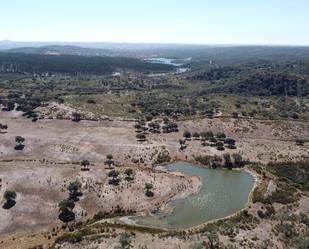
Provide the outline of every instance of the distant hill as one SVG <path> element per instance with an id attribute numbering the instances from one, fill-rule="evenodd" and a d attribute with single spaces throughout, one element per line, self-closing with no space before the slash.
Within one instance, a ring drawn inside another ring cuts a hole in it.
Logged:
<path id="1" fill-rule="evenodd" d="M 251 74 L 244 79 L 240 80 L 234 80 L 222 86 L 215 87 L 208 92 L 215 93 L 238 94 L 252 95 L 267 96 L 296 96 L 300 97 L 309 96 L 309 81 L 308 77 L 297 76 L 286 73 L 265 72 L 261 73 L 255 73 Z"/>
<path id="2" fill-rule="evenodd" d="M 7 50 L 4 52 L 11 53 L 17 53 L 36 54 L 40 54 L 61 55 L 65 55 L 63 54 L 72 55 L 93 56 L 106 56 L 111 55 L 111 51 L 109 50 L 98 49 L 86 48 L 76 46 L 66 45 L 48 45 L 50 46 L 34 47 L 27 47 L 15 48 Z"/>
<path id="3" fill-rule="evenodd" d="M 145 73 L 153 73 L 170 72 L 176 69 L 171 65 L 147 62 L 139 59 L 121 57 L 83 56 L 62 54 L 58 55 L 43 54 L 11 53 L 0 53 L 0 70 L 3 72 L 26 73 L 34 73 L 41 74 L 45 73 L 74 74 L 95 74 L 99 75 L 104 74 L 110 74 L 116 71 L 122 71 L 120 72 L 131 71 Z M 41 51 L 47 51 L 46 49 Z"/>
<path id="4" fill-rule="evenodd" d="M 5 50 L 17 48 L 28 47 L 40 47 L 57 45 L 62 46 L 75 46 L 79 47 L 97 49 L 125 51 L 140 50 L 163 49 L 170 49 L 190 47 L 194 46 L 195 47 L 205 47 L 208 45 L 204 45 L 198 46 L 200 45 L 180 44 L 167 44 L 145 43 L 123 43 L 101 42 L 21 42 L 6 40 L 0 40 L 0 50 Z"/>
<path id="5" fill-rule="evenodd" d="M 293 46 L 265 46 L 221 45 L 170 44 L 122 43 L 94 42 L 16 42 L 7 40 L 5 41 L 0 41 L 0 49 L 6 52 L 25 53 L 42 54 L 55 53 L 76 55 L 105 56 L 119 56 L 139 58 L 152 57 L 161 57 L 179 59 L 191 58 L 193 61 L 197 61 L 217 63 L 233 64 L 236 62 L 241 62 L 251 60 L 300 59 L 309 58 L 309 47 Z"/>

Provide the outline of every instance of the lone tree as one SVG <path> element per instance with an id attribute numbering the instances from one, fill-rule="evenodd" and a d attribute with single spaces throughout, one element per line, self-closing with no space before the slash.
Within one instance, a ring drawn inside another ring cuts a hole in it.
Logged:
<path id="1" fill-rule="evenodd" d="M 226 138 L 228 139 L 225 139 L 224 143 L 228 145 L 228 148 L 233 149 L 237 148 L 236 147 L 235 145 L 236 141 L 235 140 L 231 138 Z"/>
<path id="2" fill-rule="evenodd" d="M 186 147 L 186 140 L 184 139 L 179 139 L 180 149 L 180 150 L 184 150 Z"/>
<path id="3" fill-rule="evenodd" d="M 133 169 L 129 169 L 131 168 L 127 169 L 126 169 L 124 173 L 125 173 L 126 177 L 125 178 L 126 181 L 133 181 L 134 179 L 133 174 L 134 176 L 134 172 Z"/>
<path id="4" fill-rule="evenodd" d="M 233 165 L 230 154 L 228 153 L 227 153 L 223 155 L 225 163 L 225 167 L 229 169 L 232 169 L 233 167 Z"/>
<path id="5" fill-rule="evenodd" d="M 8 128 L 9 127 L 5 124 L 1 124 L 0 122 L 0 130 L 1 134 L 3 131 L 1 130 L 7 130 Z"/>
<path id="6" fill-rule="evenodd" d="M 201 135 L 202 137 L 208 139 L 209 141 L 209 139 L 214 137 L 214 135 L 212 131 L 205 131 L 207 132 L 202 132 Z"/>
<path id="7" fill-rule="evenodd" d="M 183 137 L 187 139 L 190 139 L 191 137 L 191 132 L 187 131 L 186 130 L 183 134 Z"/>
<path id="8" fill-rule="evenodd" d="M 6 202 L 3 206 L 4 209 L 9 209 L 13 207 L 16 203 L 15 198 L 16 200 L 17 195 L 15 191 L 7 190 L 6 190 L 4 194 L 4 198 L 6 201 Z"/>
<path id="9" fill-rule="evenodd" d="M 141 142 L 142 142 L 146 141 L 146 137 L 145 134 L 140 133 L 136 135 L 137 140 Z"/>
<path id="10" fill-rule="evenodd" d="M 23 144 L 25 140 L 26 139 L 21 136 L 16 136 L 15 138 L 15 142 L 18 143 L 15 147 L 15 150 L 23 150 L 24 146 Z"/>
<path id="11" fill-rule="evenodd" d="M 140 132 L 141 128 L 141 125 L 138 123 L 136 123 L 135 126 L 136 131 Z"/>
<path id="12" fill-rule="evenodd" d="M 216 145 L 217 146 L 217 150 L 222 151 L 224 150 L 224 144 L 221 142 L 217 142 Z"/>
<path id="13" fill-rule="evenodd" d="M 198 132 L 194 132 L 193 134 L 193 138 L 196 140 L 198 140 L 200 138 L 200 134 Z"/>
<path id="14" fill-rule="evenodd" d="M 61 201 L 58 205 L 60 213 L 58 217 L 59 217 L 59 219 L 65 223 L 75 220 L 75 215 L 73 211 L 75 204 L 73 200 L 69 199 L 64 199 L 66 200 Z"/>
<path id="15" fill-rule="evenodd" d="M 297 139 L 296 141 L 296 145 L 301 146 L 303 146 L 305 142 L 303 139 Z"/>
<path id="16" fill-rule="evenodd" d="M 242 167 L 244 166 L 244 162 L 241 155 L 237 153 L 234 153 L 232 156 L 234 160 L 234 163 L 236 167 Z"/>
<path id="17" fill-rule="evenodd" d="M 225 139 L 226 137 L 226 135 L 224 133 L 220 132 L 219 131 L 216 135 L 217 138 L 220 139 Z"/>
<path id="18" fill-rule="evenodd" d="M 152 192 L 153 186 L 153 184 L 149 183 L 145 183 L 145 188 L 146 192 L 145 193 L 147 197 L 153 197 L 154 195 L 153 190 Z"/>
<path id="19" fill-rule="evenodd" d="M 106 156 L 106 161 L 104 163 L 106 166 L 107 164 L 109 168 L 113 167 L 111 166 L 114 165 L 113 155 L 110 154 Z"/>
<path id="20" fill-rule="evenodd" d="M 83 195 L 82 194 L 81 190 L 82 184 L 78 181 L 80 180 L 76 180 L 76 181 L 70 183 L 68 187 L 67 188 L 69 192 L 69 199 L 74 200 L 72 201 L 76 201 L 80 200 L 77 198 Z"/>
<path id="21" fill-rule="evenodd" d="M 131 246 L 131 242 L 130 235 L 127 233 L 124 233 L 120 234 L 119 240 L 120 246 L 121 249 L 129 249 Z"/>
<path id="22" fill-rule="evenodd" d="M 85 170 L 83 171 L 88 170 L 89 170 L 90 161 L 89 163 L 89 161 L 84 159 L 85 160 L 82 160 L 80 164 L 82 168 L 82 170 Z"/>
<path id="23" fill-rule="evenodd" d="M 81 118 L 81 114 L 76 112 L 73 112 L 72 115 L 72 121 L 75 122 L 80 122 Z"/>
<path id="24" fill-rule="evenodd" d="M 213 143 L 217 143 L 217 139 L 213 137 L 210 137 L 209 140 L 209 142 Z"/>
<path id="25" fill-rule="evenodd" d="M 108 177 L 113 178 L 109 180 L 109 184 L 112 185 L 119 185 L 119 181 L 120 181 L 118 177 L 119 176 L 119 172 L 115 170 L 111 170 L 108 174 Z"/>

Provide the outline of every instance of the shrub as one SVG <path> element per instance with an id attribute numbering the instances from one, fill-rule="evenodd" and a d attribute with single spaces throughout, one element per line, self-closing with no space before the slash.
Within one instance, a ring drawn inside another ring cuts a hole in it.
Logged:
<path id="1" fill-rule="evenodd" d="M 183 137 L 187 139 L 191 138 L 191 132 L 187 131 L 186 130 L 183 134 Z"/>
<path id="2" fill-rule="evenodd" d="M 305 142 L 303 139 L 297 139 L 296 141 L 296 145 L 301 146 L 303 146 Z"/>
<path id="3" fill-rule="evenodd" d="M 96 101 L 92 99 L 90 99 L 86 102 L 89 104 L 96 104 Z"/>
<path id="4" fill-rule="evenodd" d="M 72 121 L 75 122 L 80 122 L 81 118 L 81 114 L 76 112 L 73 112 L 72 115 Z"/>
<path id="5" fill-rule="evenodd" d="M 226 138 L 226 135 L 224 133 L 220 132 L 219 131 L 216 135 L 216 136 L 218 139 L 222 139 Z"/>
<path id="6" fill-rule="evenodd" d="M 156 164 L 160 164 L 168 162 L 172 161 L 171 160 L 171 158 L 168 151 L 166 150 L 163 151 L 158 154 L 156 161 Z"/>

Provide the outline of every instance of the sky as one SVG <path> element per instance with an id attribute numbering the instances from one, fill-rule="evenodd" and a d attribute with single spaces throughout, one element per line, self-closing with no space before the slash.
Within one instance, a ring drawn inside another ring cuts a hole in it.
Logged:
<path id="1" fill-rule="evenodd" d="M 0 40 L 29 41 L 104 42 L 162 43 L 222 44 L 304 45 L 309 45 L 309 0 L 0 0 Z"/>

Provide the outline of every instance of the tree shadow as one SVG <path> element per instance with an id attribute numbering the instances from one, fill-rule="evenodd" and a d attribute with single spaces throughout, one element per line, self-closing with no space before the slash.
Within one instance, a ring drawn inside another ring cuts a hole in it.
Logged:
<path id="1" fill-rule="evenodd" d="M 15 150 L 16 150 L 20 151 L 24 149 L 25 146 L 23 144 L 19 144 L 15 146 Z"/>
<path id="2" fill-rule="evenodd" d="M 67 210 L 62 212 L 61 212 L 58 217 L 62 222 L 67 223 L 75 220 L 75 213 L 71 211 Z"/>
<path id="3" fill-rule="evenodd" d="M 108 181 L 110 185 L 118 186 L 120 182 L 120 179 L 111 179 Z"/>
<path id="4" fill-rule="evenodd" d="M 149 197 L 153 197 L 154 196 L 154 192 L 153 192 L 149 190 L 147 191 L 146 192 L 146 196 Z"/>
<path id="5" fill-rule="evenodd" d="M 237 149 L 238 148 L 234 145 L 228 145 L 227 147 L 230 149 L 235 150 L 233 149 Z"/>
<path id="6" fill-rule="evenodd" d="M 74 202 L 78 202 L 81 196 L 82 198 L 83 194 L 82 192 L 75 192 L 77 193 L 70 194 L 69 199 L 73 200 Z"/>
<path id="7" fill-rule="evenodd" d="M 3 209 L 10 209 L 14 206 L 16 205 L 16 201 L 14 200 L 8 200 L 5 204 L 4 202 Z"/>

